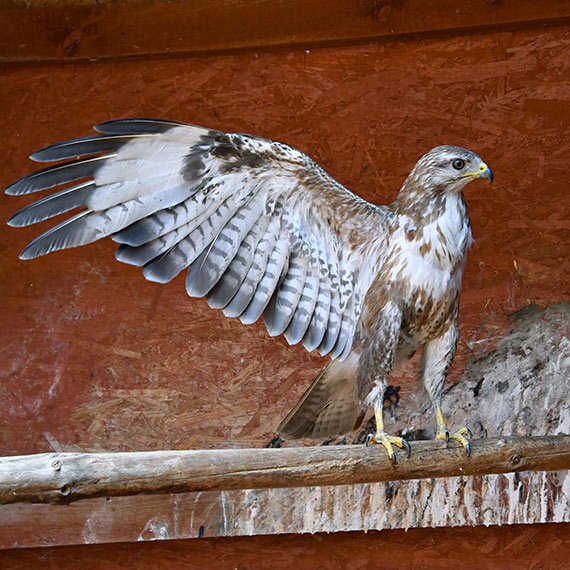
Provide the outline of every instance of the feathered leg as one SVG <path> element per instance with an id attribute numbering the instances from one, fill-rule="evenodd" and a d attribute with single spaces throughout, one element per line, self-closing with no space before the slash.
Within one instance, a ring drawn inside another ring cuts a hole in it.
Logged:
<path id="1" fill-rule="evenodd" d="M 435 410 L 437 426 L 436 439 L 448 442 L 450 438 L 458 441 L 470 455 L 470 445 L 466 436 L 470 434 L 468 428 L 464 427 L 455 432 L 449 432 L 442 412 L 441 405 L 443 386 L 446 376 L 455 355 L 458 337 L 458 327 L 457 320 L 455 317 L 445 332 L 439 337 L 425 344 L 423 350 L 420 368 L 424 385 L 428 393 Z"/>
<path id="2" fill-rule="evenodd" d="M 396 302 L 390 301 L 383 307 L 374 324 L 368 342 L 360 358 L 356 378 L 356 385 L 357 395 L 360 400 L 373 407 L 376 421 L 376 434 L 367 436 L 366 445 L 373 444 L 382 444 L 393 463 L 396 464 L 396 457 L 393 446 L 406 449 L 409 457 L 410 451 L 410 446 L 404 438 L 386 434 L 383 419 L 383 403 L 386 386 L 392 367 L 400 333 L 402 317 L 401 309 Z"/>

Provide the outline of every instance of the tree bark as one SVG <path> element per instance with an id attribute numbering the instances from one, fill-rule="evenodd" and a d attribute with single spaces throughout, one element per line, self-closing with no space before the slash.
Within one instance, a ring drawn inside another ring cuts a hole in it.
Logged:
<path id="1" fill-rule="evenodd" d="M 488 474 L 504 473 L 531 470 L 546 471 L 570 468 L 570 434 L 546 437 L 496 438 L 472 441 L 471 457 L 453 442 L 448 449 L 443 442 L 427 441 L 414 442 L 411 457 L 399 451 L 397 464 L 393 466 L 382 447 L 347 446 L 270 449 L 209 450 L 112 453 L 54 453 L 0 458 L 0 503 L 48 503 L 65 504 L 82 499 L 107 496 L 218 490 L 316 486 Z"/>

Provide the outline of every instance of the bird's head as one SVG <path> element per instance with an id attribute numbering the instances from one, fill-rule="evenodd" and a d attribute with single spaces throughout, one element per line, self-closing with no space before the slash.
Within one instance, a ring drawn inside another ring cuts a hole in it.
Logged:
<path id="1" fill-rule="evenodd" d="M 470 182 L 478 178 L 485 178 L 492 182 L 493 178 L 492 171 L 478 155 L 467 149 L 454 146 L 438 146 L 426 153 L 417 163 L 410 176 L 414 178 L 415 183 L 425 188 L 442 189 L 459 192 Z"/>

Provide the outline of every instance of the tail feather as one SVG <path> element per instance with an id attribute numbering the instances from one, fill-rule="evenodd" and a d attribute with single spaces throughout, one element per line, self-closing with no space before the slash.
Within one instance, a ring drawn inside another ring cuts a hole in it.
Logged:
<path id="1" fill-rule="evenodd" d="M 344 362 L 330 361 L 318 375 L 296 405 L 276 429 L 280 435 L 293 439 L 307 437 L 316 439 L 335 436 L 353 431 L 361 425 L 366 409 L 358 400 L 355 394 L 355 377 L 358 360 L 358 355 L 352 353 Z"/>

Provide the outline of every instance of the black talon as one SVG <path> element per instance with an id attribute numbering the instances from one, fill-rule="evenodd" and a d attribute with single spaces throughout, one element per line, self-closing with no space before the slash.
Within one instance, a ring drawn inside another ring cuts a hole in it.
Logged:
<path id="1" fill-rule="evenodd" d="M 448 430 L 446 430 L 445 433 L 446 443 L 446 447 L 450 447 L 449 446 L 450 435 Z"/>
<path id="2" fill-rule="evenodd" d="M 396 466 L 397 462 L 396 455 L 393 451 L 392 456 L 392 460 L 393 466 Z"/>
<path id="3" fill-rule="evenodd" d="M 402 442 L 407 452 L 407 457 L 409 458 L 411 454 L 411 448 L 410 444 L 406 440 L 402 438 Z"/>
<path id="4" fill-rule="evenodd" d="M 467 442 L 465 447 L 468 455 L 469 457 L 471 454 L 471 448 L 469 442 Z"/>
<path id="5" fill-rule="evenodd" d="M 468 434 L 470 438 L 473 438 L 473 435 L 471 430 L 467 427 L 466 429 L 467 429 Z"/>
<path id="6" fill-rule="evenodd" d="M 366 437 L 365 442 L 365 446 L 368 447 L 370 446 L 370 442 L 372 438 L 371 434 L 368 434 Z"/>

